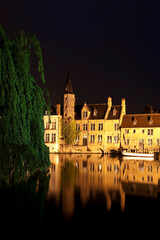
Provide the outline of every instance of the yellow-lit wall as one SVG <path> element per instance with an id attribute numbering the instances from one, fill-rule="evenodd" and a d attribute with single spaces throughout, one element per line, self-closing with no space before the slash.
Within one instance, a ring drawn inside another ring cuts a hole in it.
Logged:
<path id="1" fill-rule="evenodd" d="M 83 145 L 83 136 L 87 136 L 87 146 L 93 151 L 98 151 L 99 148 L 104 149 L 105 147 L 105 120 L 101 119 L 99 120 L 89 120 L 84 119 L 80 120 L 76 120 L 76 124 L 80 124 L 80 128 L 79 141 L 78 145 Z M 104 124 L 103 125 L 103 130 L 98 130 L 99 124 L 100 123 Z M 102 142 L 98 142 L 98 135 L 102 135 Z M 95 141 L 93 142 L 91 142 L 91 135 L 95 135 Z M 83 124 L 87 124 L 87 131 L 84 131 L 83 128 Z M 95 124 L 95 130 L 91 130 L 91 124 Z"/>
<path id="2" fill-rule="evenodd" d="M 125 107 L 126 109 L 125 103 L 125 99 L 122 99 L 121 109 L 120 118 L 118 119 L 107 120 L 109 112 L 112 106 L 112 101 L 110 97 L 108 99 L 108 108 L 105 116 L 104 119 L 89 119 L 90 115 L 90 111 L 86 103 L 84 105 L 81 111 L 81 120 L 76 120 L 76 124 L 80 124 L 79 142 L 76 142 L 77 145 L 83 145 L 83 136 L 87 136 L 87 145 L 90 150 L 94 153 L 103 150 L 105 153 L 110 152 L 113 150 L 118 150 L 120 146 L 120 129 L 119 127 L 116 131 L 114 125 L 117 124 L 120 126 L 122 119 L 122 118 L 125 113 Z M 83 124 L 87 124 L 87 131 L 83 131 Z M 95 135 L 95 141 L 91 143 L 91 135 Z M 98 142 L 98 135 L 102 135 L 102 142 Z M 107 139 L 108 135 L 112 137 L 112 141 L 108 143 Z M 103 130 L 99 130 L 99 124 L 103 123 Z M 95 124 L 95 130 L 91 130 L 91 124 Z M 83 117 L 83 113 L 85 110 L 87 113 L 87 117 Z M 115 141 L 114 137 L 116 137 L 116 135 L 118 139 L 119 140 Z"/>
<path id="3" fill-rule="evenodd" d="M 115 130 L 114 128 L 115 124 L 119 124 L 118 125 L 120 124 L 120 120 L 118 119 L 114 120 L 107 120 L 106 119 L 105 124 L 106 133 L 105 131 L 106 140 L 105 138 L 106 148 L 106 152 L 108 152 L 112 150 L 118 150 L 120 146 L 120 131 L 118 127 L 118 130 Z M 112 136 L 112 142 L 110 143 L 107 142 L 107 136 Z M 114 136 L 118 136 L 118 140 L 117 144 L 115 141 L 114 143 Z"/>
<path id="4" fill-rule="evenodd" d="M 155 128 L 155 127 L 153 128 L 121 128 L 121 146 L 126 149 L 135 149 L 139 150 L 139 139 L 144 139 L 144 150 L 150 151 L 155 150 L 159 150 L 159 146 L 157 146 L 157 139 L 160 139 L 160 126 L 159 128 Z M 153 129 L 153 135 L 148 135 L 148 129 Z M 148 144 L 148 139 L 152 139 L 153 143 L 150 147 Z M 129 145 L 125 145 L 125 140 L 128 139 L 129 139 Z M 129 131 L 129 133 L 125 134 L 126 130 L 124 129 L 128 129 Z M 132 132 L 135 130 L 135 133 Z M 142 132 L 144 129 L 144 133 Z M 160 143 L 160 140 L 159 141 Z"/>
<path id="5" fill-rule="evenodd" d="M 46 146 L 49 147 L 49 152 L 51 153 L 58 152 L 59 150 L 59 146 L 61 139 L 60 141 L 61 135 L 61 122 L 62 116 L 58 115 L 50 115 L 50 118 L 48 115 L 44 115 L 44 130 L 45 128 L 44 134 L 44 138 Z M 52 142 L 52 134 L 56 134 L 56 138 L 55 142 Z M 56 128 L 54 129 L 52 129 L 52 122 L 56 121 L 54 122 L 56 122 Z M 46 134 L 49 134 L 49 141 L 46 142 Z M 47 127 L 47 123 L 49 123 L 49 127 Z"/>

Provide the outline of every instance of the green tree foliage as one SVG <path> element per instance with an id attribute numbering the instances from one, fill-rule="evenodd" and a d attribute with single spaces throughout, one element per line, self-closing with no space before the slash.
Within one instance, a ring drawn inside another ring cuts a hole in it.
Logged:
<path id="1" fill-rule="evenodd" d="M 70 145 L 75 143 L 74 142 L 79 133 L 80 132 L 76 130 L 76 124 L 75 120 L 71 119 L 67 120 L 66 122 L 66 120 L 62 120 L 62 128 L 61 126 L 62 132 L 62 136 L 66 145 Z"/>
<path id="2" fill-rule="evenodd" d="M 2 176 L 4 173 L 9 173 L 11 169 L 14 169 L 14 173 L 15 181 L 18 181 L 19 177 L 24 178 L 28 172 L 32 174 L 36 171 L 43 171 L 47 169 L 50 163 L 48 149 L 45 145 L 44 140 L 44 131 L 43 116 L 46 105 L 44 97 L 44 91 L 36 83 L 31 73 L 31 55 L 33 51 L 36 55 L 38 60 L 38 69 L 42 82 L 45 83 L 42 54 L 40 44 L 37 38 L 23 31 L 16 36 L 11 38 L 6 35 L 1 25 L 0 28 L 0 169 Z"/>

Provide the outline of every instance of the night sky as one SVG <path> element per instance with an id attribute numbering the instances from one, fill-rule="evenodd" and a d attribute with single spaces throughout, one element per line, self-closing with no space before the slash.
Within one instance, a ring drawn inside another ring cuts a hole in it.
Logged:
<path id="1" fill-rule="evenodd" d="M 112 97 L 113 104 L 120 104 L 121 98 L 125 96 L 128 110 L 135 112 L 143 110 L 146 105 L 151 104 L 153 108 L 160 109 L 160 5 L 159 1 L 137 0 L 55 0 L 11 0 L 0 0 L 0 23 L 8 35 L 12 35 L 22 30 L 26 30 L 36 35 L 41 42 L 44 62 L 44 67 L 47 87 L 49 88 L 52 104 L 58 103 L 62 103 L 62 97 L 68 70 L 70 71 L 73 88 L 76 95 L 76 103 L 81 105 L 85 101 L 88 103 L 103 103 L 107 101 L 108 96 Z"/>

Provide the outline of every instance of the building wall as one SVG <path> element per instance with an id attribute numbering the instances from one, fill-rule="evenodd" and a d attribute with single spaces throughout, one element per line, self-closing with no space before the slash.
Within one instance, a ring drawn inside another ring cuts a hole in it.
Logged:
<path id="1" fill-rule="evenodd" d="M 49 152 L 51 153 L 58 152 L 59 150 L 59 146 L 61 139 L 60 141 L 61 135 L 61 122 L 62 116 L 58 115 L 53 115 L 47 116 L 49 115 L 44 115 L 44 130 L 45 128 L 44 137 L 45 143 L 48 148 L 49 146 Z M 52 135 L 54 134 L 55 134 L 53 138 Z"/>
<path id="2" fill-rule="evenodd" d="M 125 103 L 125 99 L 122 99 L 121 110 L 120 117 L 117 119 L 108 120 L 108 115 L 110 110 L 112 106 L 112 101 L 110 97 L 108 99 L 108 108 L 105 116 L 104 119 L 89 119 L 90 115 L 89 107 L 88 109 L 86 102 L 84 105 L 81 111 L 81 118 L 80 120 L 76 120 L 76 124 L 80 126 L 80 133 L 78 138 L 76 142 L 77 145 L 84 145 L 83 138 L 86 137 L 87 139 L 87 145 L 89 149 L 90 150 L 94 153 L 95 152 L 100 152 L 100 150 L 104 151 L 104 153 L 108 153 L 112 151 L 113 150 L 118 151 L 120 147 L 120 124 L 122 121 L 123 115 L 126 113 L 125 108 L 126 108 Z M 84 131 L 83 125 L 87 123 L 87 129 L 88 130 Z M 99 127 L 100 124 L 103 124 L 103 129 L 100 130 Z M 92 124 L 95 124 L 95 128 L 94 131 L 91 127 Z M 83 112 L 87 111 L 85 112 L 87 112 L 86 116 L 84 116 Z M 100 142 L 100 139 L 102 135 L 102 142 Z M 94 139 L 93 141 L 93 137 L 94 135 Z"/>
<path id="3" fill-rule="evenodd" d="M 118 119 L 114 119 L 116 120 L 106 120 L 105 123 L 105 138 L 106 148 L 106 152 L 110 152 L 112 150 L 118 150 L 120 146 L 120 127 L 119 129 L 120 120 Z"/>
<path id="4" fill-rule="evenodd" d="M 64 94 L 64 99 L 63 114 L 63 118 L 66 119 L 70 118 L 74 119 L 75 115 L 75 95 L 73 94 Z"/>
<path id="5" fill-rule="evenodd" d="M 87 138 L 87 145 L 89 149 L 93 152 L 98 152 L 101 150 L 99 149 L 105 150 L 105 120 L 102 119 L 98 120 L 91 120 L 83 119 L 81 120 L 76 120 L 76 124 L 78 124 L 80 125 L 79 142 L 76 142 L 77 145 L 84 145 L 83 139 L 86 138 Z M 99 124 L 103 124 L 103 130 L 99 130 Z M 92 130 L 91 128 L 91 124 L 95 124 L 95 130 Z M 87 124 L 87 130 L 83 130 L 83 125 L 86 124 Z M 102 141 L 100 141 L 101 137 L 99 136 L 102 136 Z M 91 135 L 93 136 L 95 137 L 91 137 Z"/>
<path id="6" fill-rule="evenodd" d="M 79 138 L 79 142 L 76 143 L 79 145 L 83 145 L 83 136 L 87 136 L 87 144 L 88 148 L 94 152 L 95 151 L 99 151 L 99 149 L 102 149 L 106 154 L 106 152 L 110 152 L 112 150 L 118 150 L 120 146 L 120 130 L 119 126 L 118 128 L 120 119 L 112 120 L 108 120 L 100 119 L 98 120 L 77 120 L 76 123 L 80 125 L 80 131 Z M 87 124 L 87 131 L 83 131 L 83 124 Z M 103 130 L 99 130 L 99 124 L 103 124 Z M 91 124 L 95 124 L 95 130 L 92 130 L 91 128 Z M 102 142 L 98 142 L 100 141 L 100 134 L 102 137 Z M 108 139 L 110 136 L 112 140 L 110 142 Z M 93 135 L 94 135 L 94 142 L 91 141 L 93 141 L 93 137 L 90 136 Z M 116 123 L 117 129 L 116 131 L 115 125 Z"/>
<path id="7" fill-rule="evenodd" d="M 140 150 L 140 146 L 139 145 L 140 139 L 143 139 L 144 143 L 144 150 L 149 151 L 155 150 L 157 151 L 159 150 L 159 146 L 157 143 L 157 139 L 159 139 L 159 145 L 160 143 L 160 127 L 156 127 L 158 128 L 121 128 L 121 146 L 126 149 L 133 149 Z M 153 135 L 148 135 L 148 129 L 153 129 Z M 129 140 L 128 144 L 125 144 L 125 142 L 127 143 L 127 139 Z M 152 145 L 149 145 L 149 142 L 152 143 Z M 129 133 L 125 133 L 128 131 L 129 131 Z M 150 139 L 152 140 L 149 140 Z"/>

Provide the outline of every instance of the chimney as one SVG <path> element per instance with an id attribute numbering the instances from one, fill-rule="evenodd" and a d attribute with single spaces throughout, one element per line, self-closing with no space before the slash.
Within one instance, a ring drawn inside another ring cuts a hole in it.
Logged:
<path id="1" fill-rule="evenodd" d="M 122 115 L 125 115 L 126 113 L 126 105 L 125 98 L 122 98 L 121 101 L 121 110 L 122 108 L 121 112 L 122 110 Z"/>
<path id="2" fill-rule="evenodd" d="M 112 106 L 112 98 L 110 97 L 108 97 L 108 109 L 110 110 Z"/>
<path id="3" fill-rule="evenodd" d="M 56 104 L 56 113 L 57 115 L 61 115 L 61 104 Z"/>

